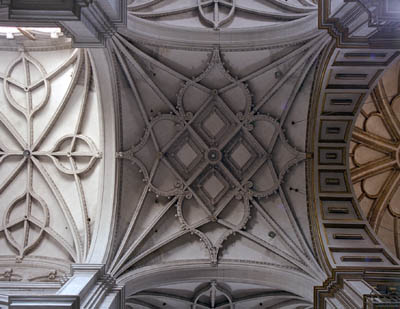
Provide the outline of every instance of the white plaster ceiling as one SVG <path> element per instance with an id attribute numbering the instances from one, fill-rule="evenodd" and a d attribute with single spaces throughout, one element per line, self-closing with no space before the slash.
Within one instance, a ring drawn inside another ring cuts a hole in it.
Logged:
<path id="1" fill-rule="evenodd" d="M 11 51 L 1 51 L 0 72 L 0 256 L 0 278 L 7 280 L 25 281 L 56 280 L 69 270 L 69 264 L 83 262 L 88 254 L 94 229 L 94 223 L 98 212 L 97 205 L 101 192 L 102 164 L 102 120 L 88 52 L 84 50 L 72 49 L 67 44 L 57 51 L 54 47 L 48 47 L 46 51 L 37 51 L 27 48 Z"/>

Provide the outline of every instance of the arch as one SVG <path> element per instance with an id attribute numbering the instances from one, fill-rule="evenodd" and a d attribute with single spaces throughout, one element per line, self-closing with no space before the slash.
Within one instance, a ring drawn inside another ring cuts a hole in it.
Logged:
<path id="1" fill-rule="evenodd" d="M 208 263 L 198 264 L 182 264 L 178 263 L 174 264 L 150 267 L 146 267 L 126 273 L 117 280 L 117 284 L 125 286 L 125 294 L 130 295 L 157 286 L 160 282 L 164 285 L 186 282 L 211 281 L 213 280 L 254 284 L 290 292 L 304 298 L 305 300 L 312 301 L 313 297 L 313 292 L 309 287 L 319 284 L 317 278 L 314 283 L 310 283 L 310 277 L 301 272 L 290 269 L 272 266 L 246 265 L 238 263 L 231 263 L 225 262 L 216 267 L 212 266 Z"/>

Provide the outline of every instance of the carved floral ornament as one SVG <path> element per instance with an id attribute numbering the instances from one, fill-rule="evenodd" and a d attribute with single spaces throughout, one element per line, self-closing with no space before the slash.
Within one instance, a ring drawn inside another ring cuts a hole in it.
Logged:
<path id="1" fill-rule="evenodd" d="M 85 190 L 85 175 L 91 171 L 102 155 L 91 135 L 97 140 L 96 133 L 88 129 L 86 111 L 96 103 L 91 94 L 92 73 L 88 53 L 83 50 L 73 50 L 67 57 L 60 55 L 58 67 L 53 67 L 49 72 L 45 69 L 46 61 L 41 54 L 37 54 L 43 62 L 28 52 L 12 53 L 13 58 L 4 72 L 0 73 L 4 94 L 0 100 L 0 188 L 1 220 L 0 225 L 0 241 L 4 241 L 4 237 L 11 250 L 16 253 L 17 262 L 21 262 L 30 253 L 39 247 L 43 248 L 49 242 L 55 242 L 63 254 L 57 257 L 77 262 L 83 260 L 88 251 L 91 237 L 91 230 L 88 207 L 89 199 Z M 67 119 L 64 110 L 74 110 L 78 116 Z M 71 192 L 72 200 L 65 196 L 64 192 Z M 82 82 L 83 86 L 77 86 L 79 78 Z M 76 208 L 70 208 L 73 202 Z M 11 59 L 7 54 L 4 59 Z"/>
<path id="2" fill-rule="evenodd" d="M 371 225 L 387 246 L 400 258 L 399 224 L 400 216 L 400 109 L 399 67 L 398 63 L 384 76 L 365 103 L 358 118 L 352 135 L 351 154 L 351 177 L 359 202 L 364 213 Z"/>

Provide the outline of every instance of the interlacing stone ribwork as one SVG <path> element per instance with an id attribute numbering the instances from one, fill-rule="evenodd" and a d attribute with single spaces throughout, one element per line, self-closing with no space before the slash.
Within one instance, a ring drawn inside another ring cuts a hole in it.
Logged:
<path id="1" fill-rule="evenodd" d="M 285 21 L 289 21 L 299 19 L 305 17 L 317 9 L 315 1 L 307 0 L 294 0 L 290 1 L 272 0 L 261 1 L 255 5 L 253 1 L 223 0 L 195 0 L 191 1 L 183 0 L 162 0 L 158 1 L 150 0 L 130 0 L 128 3 L 128 11 L 131 15 L 142 18 L 148 19 L 167 24 L 175 24 L 179 26 L 185 25 L 191 27 L 202 26 L 216 30 L 227 28 L 236 28 L 243 27 L 243 20 L 246 27 L 250 25 L 256 26 L 265 25 L 269 25 L 273 23 L 279 24 Z M 235 19 L 240 21 L 236 23 Z M 188 23 L 184 21 L 191 21 Z"/>
<path id="2" fill-rule="evenodd" d="M 177 208 L 177 215 L 183 230 L 198 236 L 208 250 L 210 262 L 214 264 L 218 262 L 219 251 L 228 238 L 237 232 L 245 229 L 250 216 L 250 208 L 257 204 L 258 198 L 266 198 L 278 192 L 285 175 L 292 167 L 305 160 L 305 154 L 291 146 L 287 141 L 278 120 L 260 111 L 263 104 L 254 105 L 247 85 L 231 75 L 224 66 L 221 59 L 220 51 L 216 48 L 203 74 L 186 81 L 178 92 L 176 106 L 169 105 L 172 112 L 151 114 L 141 141 L 130 150 L 117 154 L 121 157 L 130 160 L 139 167 L 150 192 L 154 192 L 157 197 L 168 197 Z M 149 141 L 153 141 L 159 157 L 149 172 L 138 154 Z M 287 150 L 291 157 L 286 161 L 279 174 L 271 159 L 278 141 Z M 194 225 L 193 218 L 188 218 L 185 210 L 194 203 L 199 204 L 203 214 L 198 214 Z M 178 132 L 166 141 L 167 129 L 157 130 L 157 128 L 168 128 L 172 124 Z M 225 94 L 232 89 L 241 100 L 230 101 Z M 168 190 L 156 184 L 161 183 L 168 187 L 167 179 L 178 179 Z M 268 145 L 262 145 L 265 133 L 274 136 Z M 218 230 L 218 237 L 207 231 L 208 223 Z M 205 87 L 212 80 L 218 88 L 212 89 Z M 259 126 L 272 131 L 266 132 L 255 130 Z M 236 214 L 234 218 L 227 216 L 227 212 Z M 147 120 L 147 115 L 142 115 Z M 196 96 L 193 94 L 202 92 Z"/>
<path id="3" fill-rule="evenodd" d="M 233 17 L 235 12 L 236 0 L 198 0 L 198 4 L 200 16 L 206 23 L 211 25 L 215 29 L 217 29 L 224 24 L 230 21 Z M 225 17 L 221 12 L 224 8 L 228 11 Z M 207 14 L 206 9 L 211 6 L 211 14 Z"/>
<path id="4" fill-rule="evenodd" d="M 178 284 L 163 285 L 128 296 L 126 305 L 130 308 L 138 308 L 138 306 L 145 308 L 159 308 L 163 306 L 174 308 L 209 309 L 262 308 L 303 308 L 307 309 L 312 308 L 312 304 L 297 295 L 284 291 L 250 284 L 223 282 L 213 280 L 208 282 L 190 282 Z"/>
<path id="5" fill-rule="evenodd" d="M 89 57 L 86 51 L 76 50 L 48 73 L 40 61 L 26 51 L 21 52 L 9 65 L 4 73 L 0 73 L 4 94 L 0 99 L 0 200 L 1 207 L 0 242 L 3 234 L 7 242 L 15 252 L 19 262 L 37 247 L 45 247 L 41 243 L 46 236 L 50 242 L 55 242 L 68 259 L 77 262 L 83 260 L 89 248 L 91 231 L 84 181 L 85 176 L 102 156 L 93 139 L 87 135 L 86 113 L 88 106 L 95 104 L 91 94 L 92 75 Z M 66 118 L 64 110 L 74 111 L 76 117 Z M 77 198 L 72 209 L 71 198 L 64 195 L 64 191 Z M 82 86 L 77 86 L 79 79 L 84 82 Z M 62 180 L 63 190 L 58 186 Z M 55 175 L 56 170 L 60 175 Z"/>
<path id="6" fill-rule="evenodd" d="M 351 174 L 353 184 L 357 193 L 359 202 L 369 222 L 387 246 L 391 248 L 400 259 L 399 236 L 400 202 L 400 104 L 399 69 L 398 64 L 390 70 L 379 83 L 363 106 L 352 135 L 351 154 L 351 161 L 352 165 Z"/>

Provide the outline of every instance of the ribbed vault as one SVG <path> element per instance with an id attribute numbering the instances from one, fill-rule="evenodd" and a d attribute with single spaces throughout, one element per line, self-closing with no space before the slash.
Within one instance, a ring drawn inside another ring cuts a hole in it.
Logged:
<path id="1" fill-rule="evenodd" d="M 270 306 L 307 307 L 311 303 L 313 285 L 325 279 L 314 254 L 309 225 L 305 179 L 307 112 L 317 60 L 330 38 L 310 26 L 317 6 L 310 2 L 253 1 L 185 2 L 187 9 L 180 11 L 181 1 L 134 1 L 129 6 L 128 29 L 113 37 L 110 44 L 116 68 L 120 101 L 121 148 L 118 154 L 121 184 L 118 228 L 110 270 L 120 284 L 124 284 L 129 302 L 148 308 L 162 308 L 164 302 L 172 308 L 179 298 L 183 308 L 194 305 L 197 291 L 214 283 L 225 287 L 232 296 L 224 300 L 222 295 L 212 302 L 213 288 L 208 289 L 200 305 L 205 308 L 228 308 L 230 299 L 250 308 L 264 302 Z M 247 34 L 257 35 L 262 29 L 273 32 L 273 23 L 280 29 L 297 25 L 297 35 L 295 40 L 279 39 L 257 42 L 254 46 L 245 46 Z M 244 274 L 249 285 L 249 300 L 242 299 L 239 288 Z M 170 33 L 176 40 L 167 35 L 159 41 L 154 39 L 158 30 Z M 241 33 L 235 25 L 246 19 L 246 33 Z M 222 37 L 237 36 L 238 40 L 222 43 L 217 33 Z M 202 8 L 215 8 L 210 17 Z M 253 278 L 249 273 L 260 273 L 260 278 Z M 161 295 L 158 300 L 150 298 L 157 293 Z M 189 292 L 182 288 L 187 284 Z M 284 285 L 290 279 L 292 284 Z M 206 43 L 203 34 L 209 39 Z"/>

